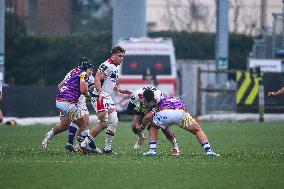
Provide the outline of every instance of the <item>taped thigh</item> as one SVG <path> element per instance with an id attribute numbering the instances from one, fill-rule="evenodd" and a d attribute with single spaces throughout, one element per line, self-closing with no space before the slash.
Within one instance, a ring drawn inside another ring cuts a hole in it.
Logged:
<path id="1" fill-rule="evenodd" d="M 117 112 L 115 111 L 109 114 L 109 124 L 106 132 L 108 133 L 106 134 L 114 135 L 116 131 L 118 124 L 119 120 L 118 122 Z"/>
<path id="2" fill-rule="evenodd" d="M 82 109 L 80 109 L 76 107 L 77 108 L 73 108 L 68 112 L 68 116 L 69 118 L 72 122 L 77 120 L 83 118 L 84 115 L 83 114 L 81 110 Z"/>
<path id="3" fill-rule="evenodd" d="M 195 123 L 195 119 L 187 112 L 186 112 L 182 121 L 182 123 L 181 127 L 184 128 L 190 128 L 190 126 L 191 126 L 194 121 Z"/>
<path id="4" fill-rule="evenodd" d="M 101 116 L 97 116 L 97 123 L 104 127 L 104 128 L 108 126 L 109 124 L 109 118 L 107 113 L 104 117 Z"/>

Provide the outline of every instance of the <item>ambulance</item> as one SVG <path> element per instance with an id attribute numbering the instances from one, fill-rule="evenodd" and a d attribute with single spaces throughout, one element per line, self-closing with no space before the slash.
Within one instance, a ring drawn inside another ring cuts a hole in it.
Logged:
<path id="1" fill-rule="evenodd" d="M 118 41 L 118 45 L 122 46 L 126 51 L 123 61 L 119 68 L 119 77 L 117 82 L 120 88 L 125 88 L 133 91 L 133 92 L 142 87 L 151 86 L 157 87 L 159 89 L 164 92 L 165 96 L 177 96 L 177 70 L 176 66 L 175 49 L 172 40 L 169 38 L 146 38 L 136 38 L 122 39 Z M 114 99 L 115 99 L 118 111 L 122 112 L 126 110 L 130 97 L 126 95 L 117 94 Z"/>

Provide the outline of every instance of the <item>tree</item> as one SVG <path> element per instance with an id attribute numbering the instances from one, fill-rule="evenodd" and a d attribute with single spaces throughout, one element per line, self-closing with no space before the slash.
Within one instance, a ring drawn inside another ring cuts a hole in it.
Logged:
<path id="1" fill-rule="evenodd" d="M 71 29 L 73 33 L 84 32 L 92 32 L 111 31 L 112 27 L 112 13 L 111 0 L 72 0 L 72 12 L 71 23 L 72 27 Z"/>
<path id="2" fill-rule="evenodd" d="M 16 15 L 10 12 L 6 12 L 5 15 L 6 20 L 5 23 L 5 74 L 5 79 L 7 82 L 7 79 L 15 77 L 12 70 L 16 67 L 16 63 L 14 57 L 18 57 L 20 52 L 18 50 L 22 47 L 17 44 L 21 44 L 21 39 L 22 39 L 26 36 L 27 30 L 23 21 Z"/>

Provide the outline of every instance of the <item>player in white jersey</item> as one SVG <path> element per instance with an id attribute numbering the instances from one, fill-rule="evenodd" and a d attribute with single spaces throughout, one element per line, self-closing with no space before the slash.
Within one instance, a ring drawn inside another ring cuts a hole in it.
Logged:
<path id="1" fill-rule="evenodd" d="M 144 133 L 142 131 L 138 131 L 136 128 L 138 125 L 142 125 L 144 128 L 148 126 L 151 122 L 157 110 L 157 106 L 160 101 L 164 98 L 164 94 L 158 89 L 154 87 L 145 87 L 137 90 L 132 96 L 129 102 L 127 109 L 127 113 L 134 116 L 133 117 L 133 118 L 131 126 L 134 134 L 137 134 L 138 138 L 136 144 L 135 142 L 134 148 L 135 150 L 140 148 L 140 146 L 144 143 L 145 139 Z M 165 135 L 167 139 L 171 142 L 172 146 L 172 155 L 178 156 L 180 152 L 178 145 L 175 137 L 173 131 L 169 128 L 165 128 L 167 129 L 161 129 Z M 148 98 L 152 98 L 150 102 L 146 102 Z"/>
<path id="2" fill-rule="evenodd" d="M 49 143 L 55 135 L 56 135 L 64 131 L 68 130 L 69 126 L 72 127 L 71 129 L 74 128 L 78 128 L 76 124 L 72 122 L 69 124 L 69 122 L 62 122 L 55 124 L 55 126 L 48 132 L 47 132 L 46 136 L 42 142 L 42 147 L 46 149 Z M 87 125 L 88 125 L 89 119 L 89 113 L 87 108 L 86 106 L 85 97 L 86 96 L 82 95 L 79 97 L 79 101 L 77 105 L 81 109 L 86 108 L 86 109 L 82 111 L 82 113 L 84 116 L 84 120 L 86 124 Z M 93 71 L 93 65 L 91 64 L 89 59 L 85 57 L 82 57 L 78 66 L 79 66 L 85 61 L 89 63 L 87 64 L 90 64 L 90 67 L 86 69 L 86 72 L 89 77 L 92 77 Z M 68 78 L 69 78 L 71 70 L 58 85 L 58 89 L 60 90 L 63 85 L 64 81 Z M 60 118 L 62 121 L 65 116 L 61 114 L 60 113 Z M 93 80 L 89 78 L 88 84 L 93 83 Z M 73 147 L 71 148 L 71 146 L 67 146 L 68 144 L 65 147 L 69 150 L 71 150 Z M 71 143 L 71 139 L 68 138 L 69 143 Z M 73 143 L 73 138 L 72 141 Z"/>
<path id="3" fill-rule="evenodd" d="M 0 72 L 0 104 L 2 100 L 2 88 L 3 74 L 4 73 Z M 0 111 L 0 123 L 2 123 L 3 119 L 3 115 L 1 111 L 1 108 Z"/>
<path id="4" fill-rule="evenodd" d="M 111 57 L 100 65 L 95 77 L 95 90 L 92 95 L 93 96 L 91 100 L 94 108 L 95 108 L 98 121 L 96 125 L 90 132 L 93 137 L 96 137 L 102 130 L 106 128 L 106 136 L 105 145 L 103 149 L 103 153 L 108 154 L 112 154 L 114 153 L 111 146 L 112 144 L 112 140 L 115 134 L 118 124 L 118 119 L 116 110 L 114 102 L 111 96 L 114 91 L 119 93 L 131 95 L 133 93 L 130 91 L 125 89 L 121 89 L 118 87 L 116 82 L 118 78 L 118 67 L 121 63 L 123 59 L 126 50 L 119 46 L 112 47 Z M 88 137 L 81 143 L 86 146 L 88 145 Z"/>

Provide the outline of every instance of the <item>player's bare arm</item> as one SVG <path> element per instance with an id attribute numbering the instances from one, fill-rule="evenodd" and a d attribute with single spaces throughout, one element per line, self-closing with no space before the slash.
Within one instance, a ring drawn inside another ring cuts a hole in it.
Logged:
<path id="1" fill-rule="evenodd" d="M 102 99 L 102 94 L 103 96 L 102 92 L 101 81 L 103 81 L 105 76 L 104 73 L 100 72 L 102 71 L 97 71 L 94 82 L 94 84 L 99 96 L 100 97 L 98 98 L 100 102 Z"/>
<path id="2" fill-rule="evenodd" d="M 58 85 L 58 86 L 59 91 L 62 87 L 64 83 L 64 80 L 62 80 Z"/>
<path id="3" fill-rule="evenodd" d="M 115 91 L 122 94 L 132 95 L 132 91 L 131 91 L 127 89 L 123 89 L 119 88 L 117 85 L 114 87 L 114 91 Z"/>
<path id="4" fill-rule="evenodd" d="M 276 92 L 268 92 L 268 96 L 277 96 L 284 95 L 284 87 L 281 88 L 281 89 Z"/>
<path id="5" fill-rule="evenodd" d="M 80 81 L 80 91 L 83 95 L 84 94 L 88 91 L 88 83 L 85 81 Z"/>

